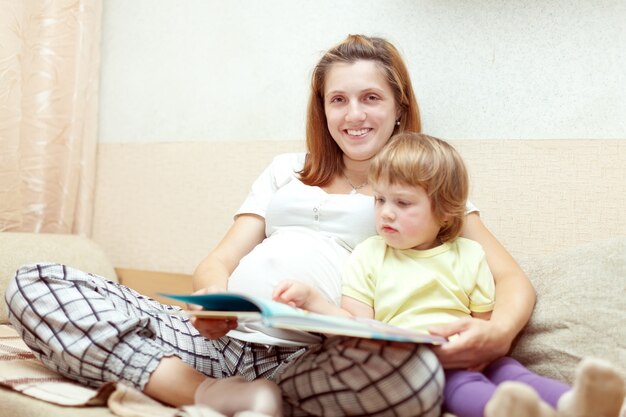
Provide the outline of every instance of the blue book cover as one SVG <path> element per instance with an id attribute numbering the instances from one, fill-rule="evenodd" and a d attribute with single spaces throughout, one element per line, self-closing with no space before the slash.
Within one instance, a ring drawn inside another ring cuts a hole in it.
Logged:
<path id="1" fill-rule="evenodd" d="M 194 295 L 165 294 L 160 295 L 188 303 L 201 306 L 204 310 L 185 310 L 184 314 L 202 317 L 221 318 L 233 317 L 243 321 L 257 321 L 268 327 L 287 330 L 295 330 L 334 335 L 338 335 L 403 342 L 424 343 L 439 345 L 446 342 L 445 338 L 394 326 L 372 319 L 355 318 L 321 315 L 263 298 L 229 292 L 230 293 L 218 293 Z"/>

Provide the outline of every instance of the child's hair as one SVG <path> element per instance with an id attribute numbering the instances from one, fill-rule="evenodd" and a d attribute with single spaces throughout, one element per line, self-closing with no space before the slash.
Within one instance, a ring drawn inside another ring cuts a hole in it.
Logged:
<path id="1" fill-rule="evenodd" d="M 398 185 L 419 186 L 424 188 L 431 201 L 431 208 L 436 218 L 440 220 L 442 226 L 437 238 L 446 243 L 459 236 L 465 219 L 466 203 L 469 192 L 469 180 L 467 170 L 461 157 L 452 145 L 440 139 L 414 132 L 405 132 L 394 135 L 387 144 L 372 161 L 369 170 L 369 182 L 374 183 L 386 183 L 392 185 Z"/>

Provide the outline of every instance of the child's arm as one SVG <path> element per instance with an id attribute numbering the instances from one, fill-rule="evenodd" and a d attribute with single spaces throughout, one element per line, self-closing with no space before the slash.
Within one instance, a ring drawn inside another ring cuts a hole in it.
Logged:
<path id="1" fill-rule="evenodd" d="M 490 311 L 486 312 L 471 312 L 471 316 L 474 318 L 476 318 L 484 320 L 490 320 L 492 312 Z"/>
<path id="2" fill-rule="evenodd" d="M 312 286 L 298 281 L 285 280 L 278 283 L 273 292 L 272 299 L 279 302 L 304 309 L 321 314 L 352 317 L 351 313 L 333 304 L 318 290 Z"/>
<path id="3" fill-rule="evenodd" d="M 374 309 L 369 305 L 357 300 L 354 298 L 345 295 L 342 296 L 341 305 L 342 309 L 348 312 L 354 317 L 360 317 L 364 318 L 373 319 L 374 317 Z"/>
<path id="4" fill-rule="evenodd" d="M 368 305 L 351 297 L 343 296 L 341 302 L 341 307 L 338 307 L 326 299 L 326 297 L 316 288 L 302 282 L 285 280 L 280 282 L 275 288 L 272 295 L 273 300 L 321 314 L 340 316 L 370 318 L 374 318 L 374 309 Z"/>

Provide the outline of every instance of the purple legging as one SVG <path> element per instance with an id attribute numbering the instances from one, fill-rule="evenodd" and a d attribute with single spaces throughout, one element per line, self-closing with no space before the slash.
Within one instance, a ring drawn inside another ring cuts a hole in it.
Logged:
<path id="1" fill-rule="evenodd" d="M 506 381 L 514 381 L 521 382 L 530 386 L 538 393 L 542 400 L 555 407 L 561 395 L 570 389 L 568 385 L 552 379 L 538 375 L 530 371 L 517 361 L 509 357 L 503 357 L 493 362 L 482 372 L 459 370 L 447 370 L 445 374 L 446 380 L 444 390 L 444 409 L 458 417 L 483 417 L 485 406 L 494 393 L 498 385 Z"/>

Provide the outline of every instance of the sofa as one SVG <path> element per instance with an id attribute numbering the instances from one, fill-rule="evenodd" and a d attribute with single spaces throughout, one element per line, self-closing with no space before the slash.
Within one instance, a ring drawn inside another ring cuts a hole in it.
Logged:
<path id="1" fill-rule="evenodd" d="M 517 140 L 451 140 L 467 161 L 472 184 L 471 199 L 480 208 L 483 221 L 516 258 L 534 284 L 538 297 L 533 317 L 516 342 L 510 354 L 535 371 L 571 383 L 575 366 L 585 355 L 605 358 L 626 376 L 626 218 L 626 140 Z M 225 142 L 138 144 L 99 144 L 92 235 L 88 236 L 0 232 L 0 293 L 19 265 L 54 260 L 116 280 L 158 299 L 158 292 L 188 292 L 191 288 L 190 274 L 203 256 L 222 237 L 255 176 L 278 153 L 303 150 L 301 141 L 245 141 Z M 201 415 L 193 408 L 177 410 L 149 401 L 138 393 L 113 384 L 97 392 L 83 394 L 77 385 L 69 385 L 63 392 L 79 393 L 75 404 L 57 405 L 45 400 L 45 389 L 33 390 L 26 381 L 8 381 L 0 377 L 0 416 L 154 416 Z M 13 354 L 23 347 L 8 346 L 3 336 L 0 346 Z M 0 308 L 0 324 L 6 327 L 6 310 Z M 37 361 L 28 359 L 34 367 Z"/>

